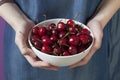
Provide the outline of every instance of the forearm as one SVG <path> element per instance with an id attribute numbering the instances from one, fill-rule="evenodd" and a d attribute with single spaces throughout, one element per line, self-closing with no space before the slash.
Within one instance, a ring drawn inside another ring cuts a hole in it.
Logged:
<path id="1" fill-rule="evenodd" d="M 16 30 L 24 25 L 26 25 L 26 23 L 30 21 L 22 12 L 17 6 L 15 3 L 6 3 L 0 6 L 0 15 L 4 20 L 10 24 L 15 31 L 18 31 Z"/>
<path id="2" fill-rule="evenodd" d="M 112 17 L 117 11 L 120 7 L 120 0 L 102 0 L 101 4 L 100 5 L 97 10 L 97 12 L 96 12 L 94 17 L 92 18 L 95 20 L 99 21 L 101 24 L 102 28 L 106 27 L 105 26 Z"/>

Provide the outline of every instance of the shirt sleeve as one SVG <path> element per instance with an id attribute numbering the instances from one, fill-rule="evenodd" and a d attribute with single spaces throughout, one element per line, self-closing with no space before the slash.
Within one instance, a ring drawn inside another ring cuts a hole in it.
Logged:
<path id="1" fill-rule="evenodd" d="M 11 3 L 15 1 L 13 0 L 0 0 L 0 6 L 5 3 L 11 2 Z"/>

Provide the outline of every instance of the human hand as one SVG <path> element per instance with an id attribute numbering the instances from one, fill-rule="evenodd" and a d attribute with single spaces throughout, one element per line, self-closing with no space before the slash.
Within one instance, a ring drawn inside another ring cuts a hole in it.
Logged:
<path id="1" fill-rule="evenodd" d="M 95 20 L 90 20 L 87 25 L 88 27 L 89 25 L 89 27 L 93 33 L 94 37 L 94 42 L 92 48 L 91 47 L 90 51 L 87 56 L 80 61 L 74 64 L 69 66 L 69 68 L 74 68 L 79 66 L 83 66 L 83 65 L 87 64 L 94 54 L 101 46 L 102 39 L 103 35 L 103 29 L 99 21 Z"/>
<path id="2" fill-rule="evenodd" d="M 34 23 L 31 21 L 30 21 L 24 24 L 23 25 L 23 26 L 18 27 L 17 31 L 16 32 L 15 41 L 22 54 L 27 60 L 31 65 L 33 67 L 46 69 L 51 70 L 56 70 L 59 68 L 48 63 L 37 58 L 33 51 L 31 49 L 28 45 L 27 41 L 28 35 L 29 32 L 32 27 L 33 25 L 34 27 Z"/>

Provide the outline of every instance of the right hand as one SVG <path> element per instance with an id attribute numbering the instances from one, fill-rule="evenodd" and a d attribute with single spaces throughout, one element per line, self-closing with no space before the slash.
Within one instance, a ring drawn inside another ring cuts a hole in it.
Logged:
<path id="1" fill-rule="evenodd" d="M 34 25 L 35 24 L 31 21 L 26 22 L 22 27 L 21 25 L 16 31 L 15 42 L 20 50 L 22 54 L 27 60 L 31 65 L 33 67 L 46 69 L 53 70 L 58 70 L 58 67 L 56 66 L 54 66 L 48 63 L 37 58 L 33 51 L 31 49 L 27 44 L 28 44 L 27 40 L 28 34 L 30 30 Z"/>

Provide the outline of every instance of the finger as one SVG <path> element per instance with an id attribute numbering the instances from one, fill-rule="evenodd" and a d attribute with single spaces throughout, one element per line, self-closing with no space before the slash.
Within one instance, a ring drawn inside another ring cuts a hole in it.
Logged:
<path id="1" fill-rule="evenodd" d="M 15 41 L 18 47 L 23 55 L 31 55 L 34 59 L 36 56 L 32 50 L 28 47 L 27 42 L 26 44 L 27 39 L 25 39 L 25 37 L 22 32 L 17 32 L 16 35 Z"/>
<path id="2" fill-rule="evenodd" d="M 91 58 L 96 51 L 97 49 L 93 47 L 92 47 L 90 51 L 86 56 L 86 57 L 81 60 L 81 61 L 70 66 L 68 67 L 70 68 L 74 68 L 78 66 L 82 66 L 88 63 Z"/>
<path id="3" fill-rule="evenodd" d="M 44 61 L 37 61 L 37 60 L 32 58 L 31 56 L 27 55 L 25 55 L 25 57 L 29 63 L 30 63 L 32 67 L 41 68 L 51 70 L 58 70 L 58 67 L 56 66 L 54 66 Z"/>
<path id="4" fill-rule="evenodd" d="M 78 66 L 82 66 L 88 63 L 88 62 L 96 51 L 98 50 L 101 43 L 101 39 L 100 41 L 96 39 L 100 39 L 99 38 L 95 38 L 93 45 L 90 50 L 89 53 L 85 56 L 86 57 L 81 60 L 81 61 L 70 66 L 68 67 L 70 68 L 74 68 Z"/>

